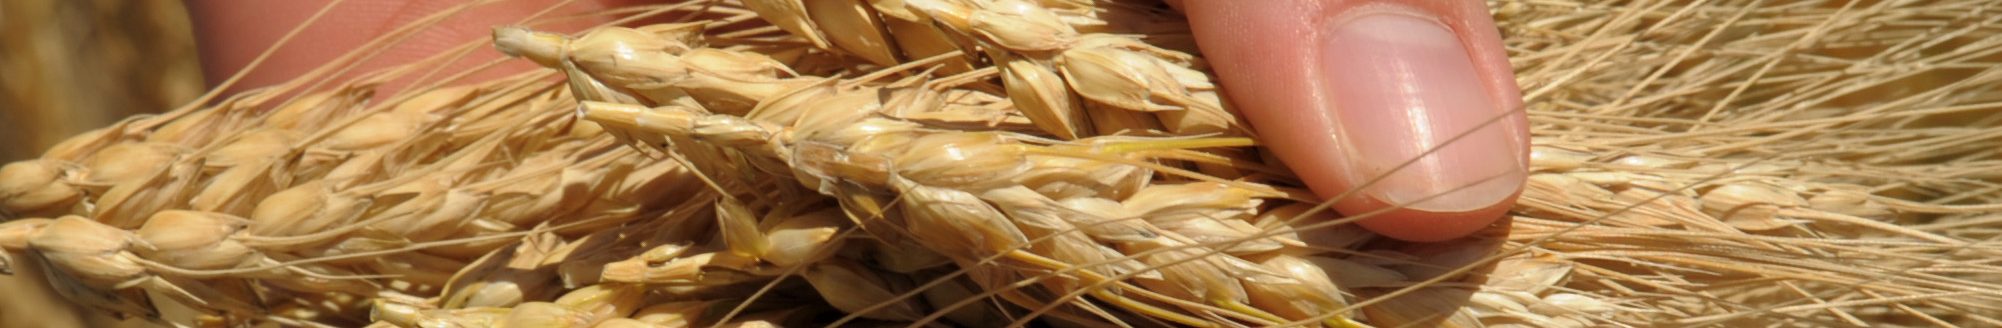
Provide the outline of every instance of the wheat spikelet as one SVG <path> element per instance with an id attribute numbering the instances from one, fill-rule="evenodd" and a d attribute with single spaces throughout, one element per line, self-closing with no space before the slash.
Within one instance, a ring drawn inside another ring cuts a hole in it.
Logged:
<path id="1" fill-rule="evenodd" d="M 648 14 L 682 12 L 689 21 L 564 35 L 511 26 L 496 30 L 494 44 L 552 70 L 462 87 L 424 88 L 373 103 L 368 90 L 395 71 L 290 98 L 254 92 L 163 116 L 137 118 L 65 141 L 41 157 L 0 168 L 0 272 L 23 260 L 47 264 L 54 285 L 73 301 L 111 312 L 179 323 L 416 326 L 768 326 L 850 324 L 1209 326 L 1995 325 L 2002 268 L 1994 267 L 1995 155 L 1999 68 L 1992 4 L 1974 0 L 1921 3 L 1495 3 L 1536 127 L 1528 185 L 1511 218 L 1475 237 L 1430 245 L 1379 240 L 1336 215 L 1318 207 L 1286 169 L 1262 160 L 1188 44 L 1185 25 L 1158 4 L 1117 1 L 731 1 L 653 6 Z M 169 303 L 198 309 L 193 317 L 174 317 Z"/>

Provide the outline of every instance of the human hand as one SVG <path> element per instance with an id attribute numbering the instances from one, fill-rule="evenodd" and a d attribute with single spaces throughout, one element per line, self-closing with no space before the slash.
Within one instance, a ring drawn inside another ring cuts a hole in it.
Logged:
<path id="1" fill-rule="evenodd" d="M 1466 236 L 1492 223 L 1510 208 L 1523 187 L 1528 159 L 1528 126 L 1520 93 L 1492 18 L 1482 0 L 1271 0 L 1249 1 L 1186 0 L 1178 5 L 1189 18 L 1198 43 L 1231 100 L 1258 131 L 1261 141 L 1322 197 L 1341 197 L 1333 207 L 1349 216 L 1389 209 L 1359 223 L 1378 234 L 1409 241 L 1439 241 Z"/>
<path id="2" fill-rule="evenodd" d="M 325 14 L 272 53 L 268 60 L 246 73 L 242 80 L 225 90 L 230 93 L 282 83 L 298 77 L 403 26 L 470 2 L 465 0 L 187 0 L 186 5 L 193 25 L 205 77 L 212 88 L 239 72 L 288 33 L 332 3 Z M 547 9 L 555 9 L 536 17 L 557 17 L 584 14 L 635 4 L 657 2 L 645 0 L 512 0 L 473 6 L 384 49 L 382 53 L 363 62 L 350 72 L 368 72 L 420 60 L 474 41 L 490 39 L 493 26 L 516 24 Z M 477 47 L 465 58 L 442 68 L 448 74 L 460 72 L 503 57 L 488 47 Z M 534 64 L 523 61 L 508 61 L 494 68 L 482 70 L 467 78 L 474 81 L 537 69 Z M 609 21 L 613 17 L 595 16 L 560 21 L 538 29 L 561 31 L 576 31 Z M 395 80 L 381 90 L 398 90 L 411 81 Z"/>

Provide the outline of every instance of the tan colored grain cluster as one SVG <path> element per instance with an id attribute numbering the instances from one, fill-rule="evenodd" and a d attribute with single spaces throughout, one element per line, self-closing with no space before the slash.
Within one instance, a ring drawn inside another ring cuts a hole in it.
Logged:
<path id="1" fill-rule="evenodd" d="M 1442 243 L 1403 243 L 1376 237 L 1326 209 L 1282 166 L 1264 159 L 1194 51 L 1179 16 L 1160 4 L 1135 1 L 978 0 L 828 1 L 747 0 L 659 5 L 644 13 L 683 17 L 685 21 L 565 35 L 521 27 L 496 28 L 494 46 L 549 70 L 499 81 L 378 96 L 371 78 L 290 98 L 255 92 L 196 109 L 135 119 L 66 141 L 37 159 L 0 167 L 0 272 L 19 261 L 46 263 L 53 284 L 74 302 L 111 312 L 188 325 L 611 327 L 1044 324 L 1056 326 L 1298 326 L 1946 325 L 1998 324 L 2002 268 L 1995 267 L 1996 178 L 2002 51 L 1972 0 L 1929 7 L 1868 6 L 1530 3 L 1495 3 L 1536 127 L 1529 182 L 1511 218 L 1473 237 Z"/>
<path id="2" fill-rule="evenodd" d="M 517 83 L 505 90 L 500 84 L 433 91 L 386 106 L 365 106 L 367 85 L 283 101 L 244 97 L 197 111 L 139 118 L 73 138 L 38 159 L 5 165 L 5 212 L 22 219 L 7 222 L 7 249 L 50 264 L 49 274 L 60 292 L 80 303 L 127 316 L 158 317 L 158 303 L 170 300 L 203 310 L 205 318 L 233 320 L 309 312 L 329 318 L 351 315 L 378 293 L 474 293 L 470 297 L 511 304 L 550 287 L 551 282 L 523 280 L 521 285 L 483 290 L 450 290 L 452 274 L 522 237 L 559 229 L 593 230 L 666 215 L 700 189 L 676 163 L 649 161 L 599 135 L 602 131 L 572 128 L 562 118 L 567 101 Z M 534 126 L 517 126 L 511 122 L 545 122 Z"/>

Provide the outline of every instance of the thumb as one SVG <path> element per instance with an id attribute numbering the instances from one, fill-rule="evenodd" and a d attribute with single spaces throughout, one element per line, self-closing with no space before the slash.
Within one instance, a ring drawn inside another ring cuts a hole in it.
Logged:
<path id="1" fill-rule="evenodd" d="M 1236 1 L 1188 0 L 1180 4 L 1189 17 L 1197 41 L 1235 104 L 1260 133 L 1266 146 L 1322 197 L 1339 197 L 1334 208 L 1350 216 L 1395 208 L 1359 222 L 1367 229 L 1394 238 L 1413 241 L 1439 241 L 1461 237 L 1484 228 L 1505 213 L 1520 192 L 1526 175 L 1528 132 L 1520 94 L 1491 17 L 1482 1 L 1388 0 L 1332 0 Z"/>

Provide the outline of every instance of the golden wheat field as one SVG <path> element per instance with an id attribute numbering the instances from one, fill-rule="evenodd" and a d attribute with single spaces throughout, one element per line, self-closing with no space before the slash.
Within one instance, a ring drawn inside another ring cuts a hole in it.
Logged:
<path id="1" fill-rule="evenodd" d="M 1150 0 L 719 0 L 652 3 L 585 14 L 625 24 L 570 33 L 550 26 L 566 17 L 538 17 L 494 28 L 493 37 L 405 66 L 352 72 L 354 64 L 438 22 L 423 19 L 283 84 L 234 94 L 203 93 L 182 15 L 169 3 L 5 1 L 0 79 L 5 164 L 0 174 L 0 326 L 553 327 L 1005 326 L 1650 327 L 2002 326 L 2002 89 L 2002 1 L 1615 1 L 1489 0 L 1524 98 L 1532 142 L 1525 190 L 1506 218 L 1471 237 L 1436 243 L 1403 242 L 1375 235 L 1352 223 L 1379 213 L 1336 214 L 1272 157 L 1225 97 L 1178 12 Z M 496 79 L 444 68 L 476 50 L 541 68 Z"/>

